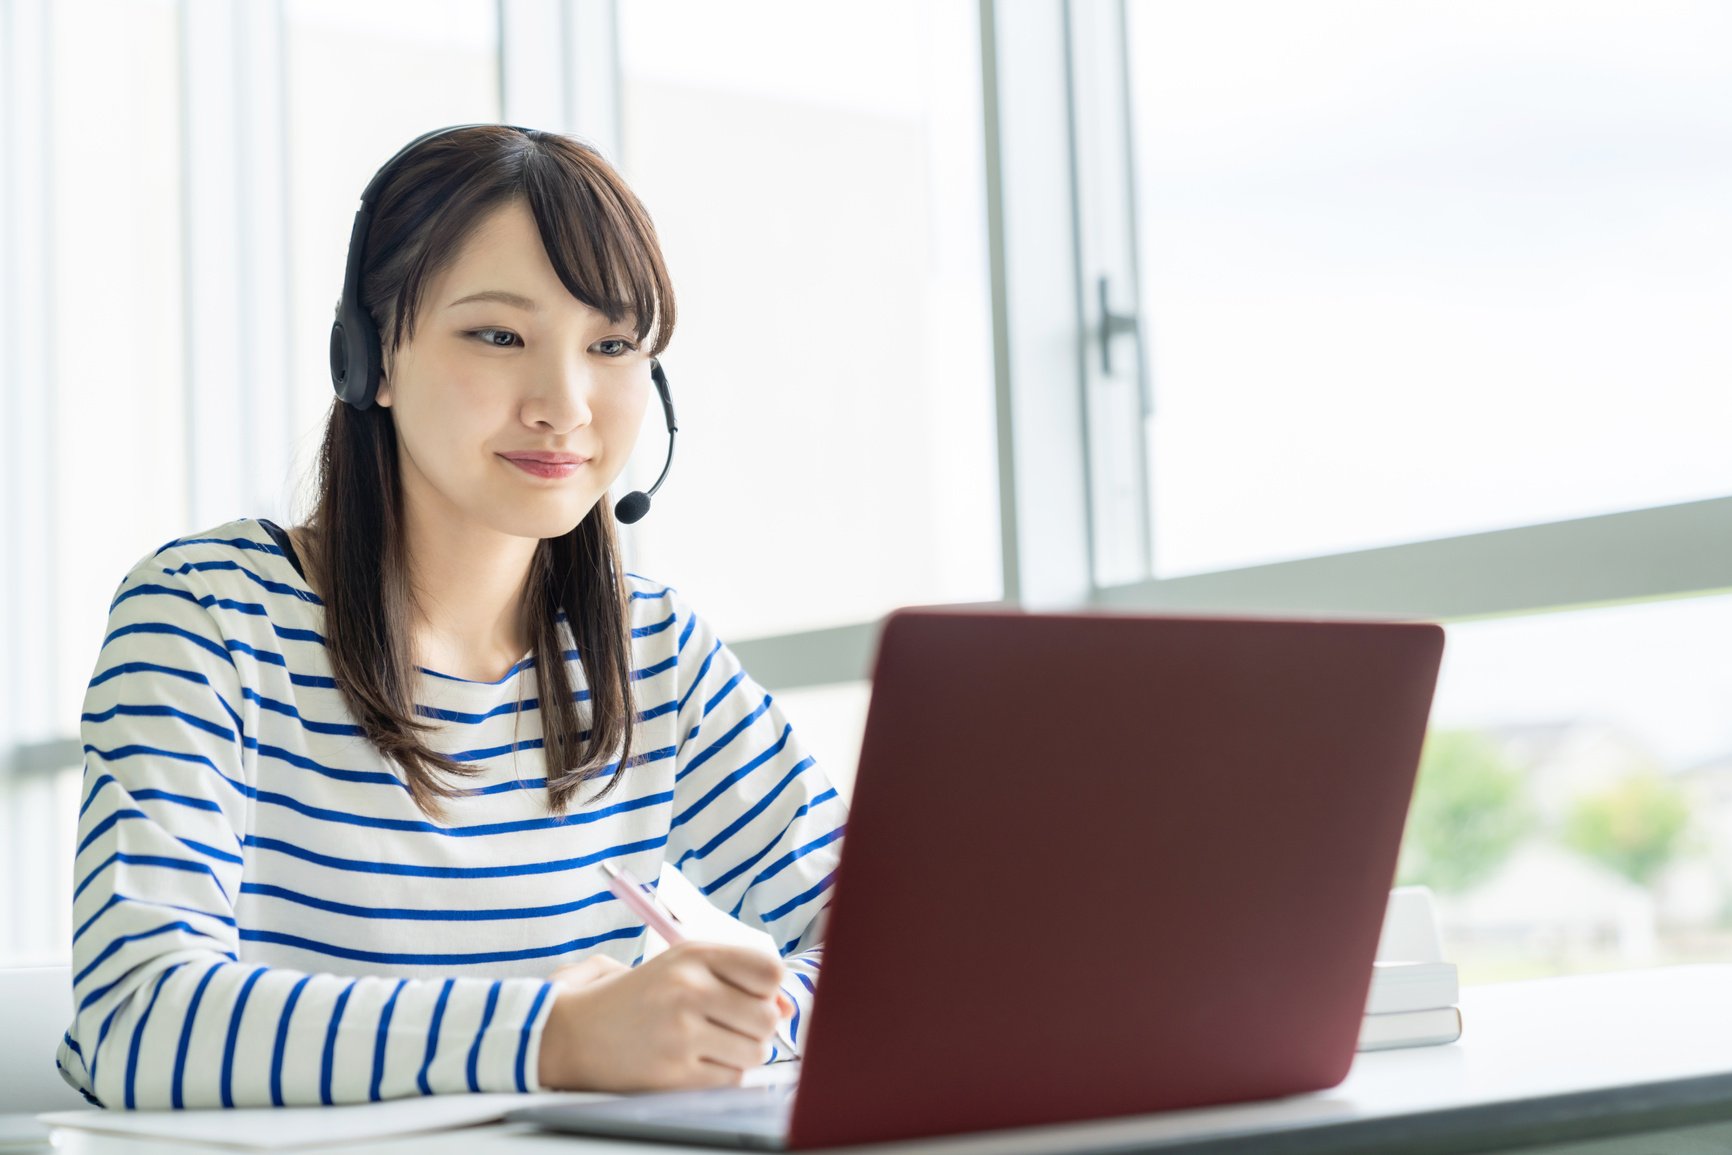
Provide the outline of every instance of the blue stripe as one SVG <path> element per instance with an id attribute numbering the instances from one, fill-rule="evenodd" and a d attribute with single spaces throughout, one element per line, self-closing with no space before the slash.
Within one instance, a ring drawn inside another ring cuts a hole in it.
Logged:
<path id="1" fill-rule="evenodd" d="M 174 539 L 157 549 L 153 555 L 157 556 L 171 548 L 193 544 L 223 544 L 242 549 L 254 550 L 259 552 L 281 555 L 282 551 L 272 543 L 245 538 L 190 537 Z"/>
<path id="2" fill-rule="evenodd" d="M 765 713 L 770 704 L 770 698 L 767 693 L 762 702 L 750 713 L 740 719 L 717 740 L 692 759 L 676 776 L 676 782 L 683 779 L 721 751 L 761 716 Z"/>
<path id="3" fill-rule="evenodd" d="M 845 824 L 839 824 L 815 839 L 784 855 L 763 873 L 753 878 L 744 892 L 748 895 L 756 885 L 775 874 L 801 857 L 841 837 Z M 771 842 L 743 861 L 699 889 L 707 896 L 724 887 L 739 874 L 753 866 L 774 849 L 775 843 Z M 798 808 L 793 816 L 795 820 L 828 800 L 839 797 L 833 787 L 829 788 Z M 732 916 L 738 917 L 738 904 Z"/>
<path id="4" fill-rule="evenodd" d="M 110 829 L 119 821 L 130 818 L 147 818 L 144 813 L 136 809 L 129 808 L 110 812 L 107 817 L 98 822 L 80 842 L 75 849 L 75 858 L 86 850 L 92 842 Z"/>
<path id="5" fill-rule="evenodd" d="M 279 558 L 288 559 L 273 539 L 268 542 L 257 542 L 247 537 L 177 537 L 154 553 L 151 558 L 178 545 L 233 545 L 238 549 L 252 549 L 263 554 L 274 554 Z M 260 526 L 260 532 L 267 533 L 271 531 Z M 258 518 L 247 518 L 256 525 Z"/>
<path id="6" fill-rule="evenodd" d="M 172 1106 L 177 1109 L 184 1106 L 183 1093 L 184 1074 L 198 1008 L 208 985 L 219 969 L 228 964 L 218 963 L 212 965 L 205 973 L 195 989 L 183 1018 L 173 1070 L 171 1100 Z"/>
<path id="7" fill-rule="evenodd" d="M 682 654 L 689 638 L 693 634 L 697 620 L 695 613 L 688 616 L 687 622 L 681 632 L 676 649 L 676 658 Z"/>
<path id="8" fill-rule="evenodd" d="M 156 788 L 141 788 L 130 791 L 132 797 L 136 800 L 159 800 L 171 802 L 184 807 L 223 814 L 221 805 L 210 799 L 178 794 Z"/>
<path id="9" fill-rule="evenodd" d="M 261 757 L 269 757 L 333 780 L 393 787 L 407 794 L 409 789 L 400 777 L 385 771 L 346 770 L 329 767 L 288 749 L 249 740 L 248 747 L 257 750 Z M 451 755 L 457 761 L 476 761 L 481 757 L 540 749 L 544 746 L 542 740 L 536 739 L 490 749 L 457 752 Z M 539 788 L 545 784 L 544 778 L 505 781 L 486 787 L 472 788 L 467 792 L 473 796 L 489 795 L 531 787 Z M 250 788 L 231 782 L 237 791 L 247 795 Z M 645 759 L 652 760 L 673 755 L 669 750 Z M 612 773 L 612 763 L 597 779 Z M 209 765 L 208 759 L 196 759 Z M 588 736 L 587 730 L 580 737 Z"/>
<path id="10" fill-rule="evenodd" d="M 249 616 L 268 617 L 268 613 L 261 604 L 227 597 L 218 597 L 214 595 L 203 595 L 195 599 L 199 604 L 207 609 L 230 609 Z M 195 568 L 223 568 L 219 565 L 206 563 Z M 282 584 L 272 582 L 271 585 L 279 586 Z M 289 593 L 298 593 L 290 588 Z"/>
<path id="11" fill-rule="evenodd" d="M 814 898 L 830 887 L 834 876 L 834 870 L 812 887 L 792 898 L 782 905 L 764 913 L 763 919 L 766 923 L 778 920 L 797 907 Z"/>
<path id="12" fill-rule="evenodd" d="M 643 932 L 642 926 L 634 925 L 551 945 L 492 952 L 403 954 L 355 949 L 271 930 L 241 928 L 239 936 L 242 941 L 262 942 L 291 947 L 330 957 L 398 966 L 463 966 L 551 957 L 589 948 L 604 942 L 635 937 Z"/>
<path id="13" fill-rule="evenodd" d="M 485 1034 L 495 1012 L 502 985 L 500 980 L 494 980 L 491 985 L 488 996 L 474 1040 L 468 1053 L 466 1069 L 468 1087 L 471 1092 L 477 1093 L 481 1090 L 478 1079 L 478 1065 L 480 1053 Z"/>
<path id="14" fill-rule="evenodd" d="M 109 604 L 109 613 L 114 613 L 114 607 L 131 597 L 165 595 L 190 601 L 209 610 L 231 610 L 253 618 L 265 618 L 276 636 L 287 641 L 314 642 L 323 646 L 327 641 L 316 630 L 298 629 L 267 621 L 271 612 L 255 601 L 237 601 L 232 597 L 216 597 L 214 593 L 196 597 L 186 590 L 164 585 L 136 585 Z"/>
<path id="15" fill-rule="evenodd" d="M 526 1077 L 526 1063 L 531 1031 L 540 1009 L 552 988 L 551 982 L 544 982 L 538 991 L 530 1007 L 521 1030 L 515 1064 L 515 1078 L 518 1091 L 524 1093 L 528 1092 Z"/>
<path id="16" fill-rule="evenodd" d="M 380 771 L 345 770 L 326 766 L 306 756 L 285 748 L 261 742 L 255 747 L 259 756 L 273 758 L 292 766 L 312 772 L 331 780 L 394 786 L 407 793 L 409 789 L 402 779 L 388 772 Z"/>
<path id="17" fill-rule="evenodd" d="M 682 869 L 685 862 L 693 858 L 702 859 L 731 838 L 785 792 L 786 788 L 808 769 L 815 765 L 815 759 L 807 757 L 790 769 L 772 789 L 720 831 L 701 847 L 692 848 L 683 853 L 675 864 L 677 869 Z M 771 842 L 772 846 L 781 840 L 793 826 L 794 820 L 791 816 Z"/>
<path id="18" fill-rule="evenodd" d="M 605 848 L 595 853 L 567 859 L 510 865 L 466 867 L 435 866 L 390 862 L 374 862 L 341 858 L 312 852 L 282 840 L 248 835 L 245 840 L 247 846 L 278 853 L 326 867 L 360 873 L 439 878 L 485 878 L 512 877 L 561 872 L 586 867 L 606 859 L 637 851 L 655 849 L 667 844 L 667 836 Z"/>
<path id="19" fill-rule="evenodd" d="M 143 1033 L 163 987 L 168 977 L 183 964 L 177 963 L 164 970 L 158 977 L 149 1001 L 146 1005 L 134 1029 L 130 1047 L 124 1084 L 124 1102 L 127 1109 L 135 1109 L 135 1080 Z"/>
<path id="20" fill-rule="evenodd" d="M 392 919 L 418 921 L 489 921 L 547 917 L 570 913 L 601 903 L 613 901 L 611 892 L 603 891 L 570 902 L 538 907 L 480 909 L 406 908 L 372 907 L 343 903 L 308 895 L 272 884 L 242 882 L 241 893 L 273 898 L 328 912 L 369 919 Z"/>
<path id="21" fill-rule="evenodd" d="M 375 1042 L 373 1069 L 369 1091 L 369 1098 L 374 1101 L 379 1101 L 386 1056 L 389 1026 L 395 1003 L 407 980 L 399 979 L 397 985 L 389 996 L 382 1009 Z"/>
<path id="22" fill-rule="evenodd" d="M 120 821 L 133 819 L 150 820 L 150 816 L 134 807 L 110 812 L 107 817 L 98 822 L 78 845 L 75 850 L 75 858 L 85 852 L 91 844 Z M 189 849 L 212 858 L 237 864 L 243 862 L 240 857 L 215 848 L 199 841 L 176 835 L 176 840 Z"/>
<path id="23" fill-rule="evenodd" d="M 675 828 L 700 815 L 712 801 L 726 793 L 731 787 L 750 776 L 755 769 L 772 759 L 784 749 L 791 735 L 791 726 L 785 725 L 781 734 L 775 743 L 720 779 L 716 780 L 698 800 L 673 819 L 671 826 Z M 793 768 L 793 773 L 798 774 L 813 764 L 813 758 L 807 757 Z M 776 789 L 777 793 L 786 784 L 785 780 Z"/>
<path id="24" fill-rule="evenodd" d="M 305 719 L 295 706 L 265 696 L 250 687 L 242 686 L 243 700 L 251 700 L 258 704 L 262 712 L 274 713 L 293 718 L 301 727 L 304 732 L 341 736 L 364 736 L 365 732 L 361 727 L 352 723 L 324 722 Z"/>
<path id="25" fill-rule="evenodd" d="M 268 611 L 255 601 L 237 601 L 231 597 L 219 597 L 214 594 L 205 594 L 202 598 L 174 585 L 134 585 L 131 589 L 109 603 L 109 613 L 114 613 L 114 608 L 130 597 L 151 596 L 179 597 L 184 601 L 202 606 L 208 610 L 233 610 L 255 618 L 268 618 Z"/>
<path id="26" fill-rule="evenodd" d="M 77 817 L 81 819 L 104 787 L 116 781 L 112 776 L 104 772 L 97 777 L 77 812 Z M 87 759 L 84 769 L 88 775 L 89 764 Z"/>
<path id="27" fill-rule="evenodd" d="M 714 659 L 721 649 L 721 642 L 717 640 L 698 668 L 693 678 L 691 685 L 679 699 L 679 712 L 683 715 L 687 702 L 691 696 L 702 683 Z"/>
<path id="28" fill-rule="evenodd" d="M 307 600 L 301 597 L 302 592 L 293 586 L 262 577 L 251 569 L 231 560 L 211 560 L 186 563 L 176 568 L 163 567 L 162 573 L 168 576 L 181 576 L 189 572 L 231 571 L 240 573 L 267 591 L 293 597 L 297 600 Z M 245 607 L 246 603 L 229 603 L 224 601 L 225 606 L 231 604 Z"/>
<path id="29" fill-rule="evenodd" d="M 707 717 L 719 703 L 726 699 L 733 689 L 743 681 L 745 674 L 744 669 L 738 669 L 706 702 L 701 716 Z M 769 705 L 769 698 L 766 693 L 765 705 Z"/>
<path id="30" fill-rule="evenodd" d="M 242 864 L 243 860 L 240 856 L 219 849 L 194 839 L 176 836 L 179 842 L 198 853 L 217 860 L 237 865 Z M 237 846 L 241 844 L 237 841 Z"/>
<path id="31" fill-rule="evenodd" d="M 430 707 L 418 704 L 414 708 L 417 714 L 437 720 L 466 725 L 478 725 L 501 715 L 520 714 L 539 709 L 539 697 L 507 702 L 480 713 L 440 707 Z"/>
<path id="32" fill-rule="evenodd" d="M 94 676 L 89 683 L 89 687 L 93 688 L 119 676 L 137 673 L 162 674 L 204 686 L 231 717 L 237 731 L 244 729 L 239 714 L 206 675 L 195 670 L 141 661 L 129 661 L 116 664 Z"/>
<path id="33" fill-rule="evenodd" d="M 110 909 L 118 904 L 140 901 L 128 896 L 117 892 L 112 894 L 104 905 L 76 929 L 71 941 L 75 945 L 88 928 Z M 235 924 L 235 919 L 231 916 L 213 913 L 174 904 L 155 902 L 148 902 L 141 904 L 154 908 L 170 909 L 213 919 L 232 928 Z"/>
<path id="34" fill-rule="evenodd" d="M 112 599 L 109 605 L 109 614 L 112 618 L 114 610 L 124 602 L 135 597 L 154 596 L 168 596 L 177 598 L 191 604 L 197 604 L 197 598 L 188 589 L 145 582 L 133 586 Z"/>
<path id="35" fill-rule="evenodd" d="M 455 980 L 447 978 L 444 982 L 436 1003 L 429 1028 L 423 1062 L 417 1076 L 417 1084 L 423 1095 L 434 1094 L 427 1078 L 436 1054 L 438 1039 L 443 1017 Z"/>
<path id="36" fill-rule="evenodd" d="M 618 815 L 671 802 L 674 796 L 672 790 L 624 801 L 599 809 L 564 815 L 462 826 L 445 827 L 422 820 L 374 817 L 310 805 L 291 795 L 258 789 L 255 795 L 257 801 L 275 805 L 321 821 L 369 828 L 438 835 L 455 838 L 478 837 L 527 831 L 553 829 L 602 821 Z"/>
<path id="37" fill-rule="evenodd" d="M 232 1079 L 234 1056 L 244 1012 L 252 989 L 266 969 L 261 967 L 252 971 L 241 988 L 233 1011 L 230 1016 L 221 1069 L 221 1100 L 224 1107 L 233 1107 Z"/>
<path id="38" fill-rule="evenodd" d="M 324 646 L 327 640 L 315 630 L 305 628 L 280 626 L 274 621 L 269 625 L 280 640 L 314 643 Z"/>
<path id="39" fill-rule="evenodd" d="M 664 714 L 670 714 L 674 711 L 675 703 L 671 700 L 637 714 L 637 721 L 641 723 L 649 721 Z"/>
<path id="40" fill-rule="evenodd" d="M 455 760 L 462 762 L 473 762 L 517 752 L 540 750 L 544 747 L 544 739 L 527 739 L 488 747 L 478 747 L 456 752 L 449 755 Z M 580 740 L 587 740 L 592 732 L 587 730 L 580 731 Z"/>
<path id="41" fill-rule="evenodd" d="M 461 682 L 466 686 L 503 686 L 522 671 L 535 666 L 535 655 L 531 655 L 526 658 L 518 658 L 509 669 L 491 682 L 482 682 L 470 677 L 459 677 L 453 674 L 442 674 L 423 665 L 417 665 L 416 669 L 443 682 Z M 566 651 L 566 660 L 570 660 L 570 651 Z"/>
<path id="42" fill-rule="evenodd" d="M 119 936 L 109 942 L 97 956 L 81 970 L 73 976 L 73 984 L 75 988 L 83 983 L 90 973 L 129 943 L 142 940 L 178 930 L 183 930 L 190 934 L 199 934 L 196 930 L 184 921 L 178 921 L 144 931 Z"/>
<path id="43" fill-rule="evenodd" d="M 643 627 L 633 627 L 631 634 L 634 639 L 653 635 L 667 629 L 675 620 L 675 616 L 671 611 L 666 618 L 658 622 Z"/>
<path id="44" fill-rule="evenodd" d="M 122 637 L 138 634 L 170 635 L 187 639 L 202 648 L 222 657 L 234 666 L 234 661 L 226 648 L 219 646 L 203 636 L 169 624 L 160 622 L 145 622 L 123 626 L 109 633 L 104 639 L 101 648 L 105 648 L 112 642 Z"/>
<path id="45" fill-rule="evenodd" d="M 414 712 L 424 717 L 466 725 L 478 725 L 501 714 L 524 713 L 540 710 L 540 698 L 536 696 L 495 707 L 483 713 L 477 713 L 444 707 L 433 707 L 415 704 Z M 640 721 L 671 711 L 674 704 L 671 699 L 646 711 L 639 711 L 635 717 Z M 591 700 L 591 692 L 587 689 L 571 691 L 567 698 L 573 703 L 582 703 Z M 639 678 L 645 674 L 644 670 L 633 671 L 632 678 Z M 583 730 L 580 734 L 586 738 L 591 731 Z"/>
<path id="46" fill-rule="evenodd" d="M 117 1001 L 104 1018 L 98 1032 L 96 1045 L 90 1060 L 89 1069 L 91 1085 L 95 1086 L 97 1075 L 97 1067 L 103 1052 L 103 1044 L 113 1021 L 121 1008 L 127 1004 L 125 999 Z M 86 1004 L 81 1004 L 77 1011 L 82 1012 Z"/>
<path id="47" fill-rule="evenodd" d="M 281 1089 L 283 1064 L 292 1013 L 302 991 L 312 976 L 306 974 L 292 987 L 281 1012 L 273 1050 L 270 1081 L 272 1104 L 278 1107 L 284 1106 Z"/>
<path id="48" fill-rule="evenodd" d="M 220 780 L 244 795 L 245 786 L 228 777 L 209 757 L 141 744 L 132 744 L 105 750 L 86 744 L 82 749 L 87 756 L 93 754 L 106 761 L 115 761 L 140 754 L 205 765 L 215 772 Z"/>
<path id="49" fill-rule="evenodd" d="M 79 896 L 102 871 L 117 862 L 129 865 L 154 866 L 208 875 L 221 891 L 221 884 L 210 867 L 204 864 L 159 856 L 145 855 L 130 855 L 123 852 L 116 852 L 99 865 L 76 886 L 73 895 L 75 903 Z"/>
<path id="50" fill-rule="evenodd" d="M 230 639 L 226 641 L 229 649 L 247 654 L 261 664 L 278 666 L 287 669 L 287 661 L 281 653 L 274 651 L 257 648 L 245 643 Z"/>
<path id="51" fill-rule="evenodd" d="M 633 672 L 634 680 L 641 680 L 649 678 L 668 670 L 677 668 L 677 654 L 649 666 Z"/>
<path id="52" fill-rule="evenodd" d="M 352 981 L 343 987 L 336 1000 L 327 1028 L 321 1063 L 320 1090 L 322 1104 L 326 1106 L 334 1105 L 331 1090 L 335 1048 L 340 1020 L 355 985 Z"/>
<path id="53" fill-rule="evenodd" d="M 159 717 L 170 717 L 178 719 L 197 729 L 230 742 L 236 741 L 236 731 L 172 707 L 157 705 L 135 705 L 120 703 L 106 710 L 94 713 L 81 713 L 80 722 L 95 724 L 107 722 L 118 716 Z"/>

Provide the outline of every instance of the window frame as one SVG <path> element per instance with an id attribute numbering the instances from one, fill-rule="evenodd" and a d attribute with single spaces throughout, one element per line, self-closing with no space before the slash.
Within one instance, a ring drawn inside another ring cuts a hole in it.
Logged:
<path id="1" fill-rule="evenodd" d="M 1334 614 L 1455 621 L 1732 591 L 1732 524 L 1732 496 L 1163 579 L 1148 576 L 1154 537 L 1147 501 L 1149 464 L 1139 419 L 1153 404 L 1140 344 L 1150 319 L 1139 316 L 1124 0 L 978 0 L 1003 594 L 995 603 L 1037 609 Z M 190 525 L 231 512 L 237 488 L 248 507 L 282 511 L 276 481 L 287 469 L 287 357 L 286 102 L 281 2 L 239 6 L 181 0 L 185 220 L 220 221 L 220 233 L 188 229 L 185 316 L 200 318 L 198 342 L 188 334 L 188 433 L 232 448 L 221 461 L 186 462 Z M 41 716 L 51 679 L 19 655 L 52 653 L 52 615 L 18 607 L 53 605 L 53 493 L 31 493 L 58 420 L 51 399 L 38 391 L 8 389 L 0 507 L 24 565 L 3 567 L 6 636 L 15 642 L 1 678 L 0 743 L 13 773 L 46 772 L 81 760 L 77 738 L 25 733 L 25 719 Z M 615 156 L 621 139 L 617 0 L 497 0 L 501 119 L 575 132 Z M 51 352 L 18 340 L 52 319 L 49 178 L 31 185 L 18 158 L 47 156 L 49 75 L 25 44 L 45 45 L 52 29 L 46 0 L 16 0 L 6 5 L 9 89 L 0 131 L 0 196 L 11 259 L 0 282 L 8 380 L 52 380 Z M 867 680 L 881 618 L 740 640 L 731 644 L 760 683 L 777 690 Z M 242 400 L 229 383 L 239 378 L 263 383 Z M 1131 542 L 1115 561 L 1101 545 Z"/>

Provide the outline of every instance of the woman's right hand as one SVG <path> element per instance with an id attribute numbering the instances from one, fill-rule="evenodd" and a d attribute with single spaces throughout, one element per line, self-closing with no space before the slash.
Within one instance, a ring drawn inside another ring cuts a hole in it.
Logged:
<path id="1" fill-rule="evenodd" d="M 547 1089 L 628 1092 L 740 1085 L 744 1071 L 769 1061 L 771 1040 L 786 1001 L 778 989 L 785 970 L 780 958 L 749 946 L 689 941 L 671 946 L 634 969 L 593 977 L 581 985 L 556 982 L 553 1006 L 544 1027 L 540 1051 L 539 1083 Z"/>

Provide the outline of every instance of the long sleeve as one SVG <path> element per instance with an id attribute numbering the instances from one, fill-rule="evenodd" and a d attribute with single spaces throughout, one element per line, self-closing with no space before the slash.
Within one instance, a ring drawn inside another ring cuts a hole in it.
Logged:
<path id="1" fill-rule="evenodd" d="M 783 987 L 797 1008 L 789 1024 L 789 1041 L 801 1046 L 817 982 L 832 885 L 846 819 L 846 805 L 802 743 L 774 697 L 752 679 L 704 619 L 675 595 L 669 597 L 670 628 L 678 629 L 678 742 L 668 858 L 717 908 L 772 936 L 789 972 Z"/>
<path id="2" fill-rule="evenodd" d="M 141 561 L 118 587 L 80 720 L 85 762 L 74 871 L 73 1019 L 57 1056 L 65 1078 L 94 1102 L 111 1107 L 140 1108 L 330 1104 L 440 1092 L 536 1090 L 539 1040 L 551 1003 L 551 985 L 537 977 L 418 979 L 315 973 L 243 960 L 235 910 L 249 846 L 259 742 L 247 732 L 267 706 L 250 673 L 275 656 L 225 636 L 221 616 L 248 610 L 196 594 L 198 565 L 165 566 L 160 556 Z"/>

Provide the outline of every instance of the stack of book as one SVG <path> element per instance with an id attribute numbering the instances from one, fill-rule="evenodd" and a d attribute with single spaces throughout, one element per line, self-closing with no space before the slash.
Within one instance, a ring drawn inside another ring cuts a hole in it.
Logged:
<path id="1" fill-rule="evenodd" d="M 1379 944 L 1358 1044 L 1359 1051 L 1453 1043 L 1462 1034 L 1457 967 L 1442 959 L 1441 940 L 1431 892 L 1424 886 L 1408 886 L 1392 889 Z"/>
<path id="2" fill-rule="evenodd" d="M 1455 964 L 1442 961 L 1376 961 L 1358 1044 L 1359 1051 L 1449 1043 L 1456 1041 L 1461 1035 L 1458 976 Z"/>

